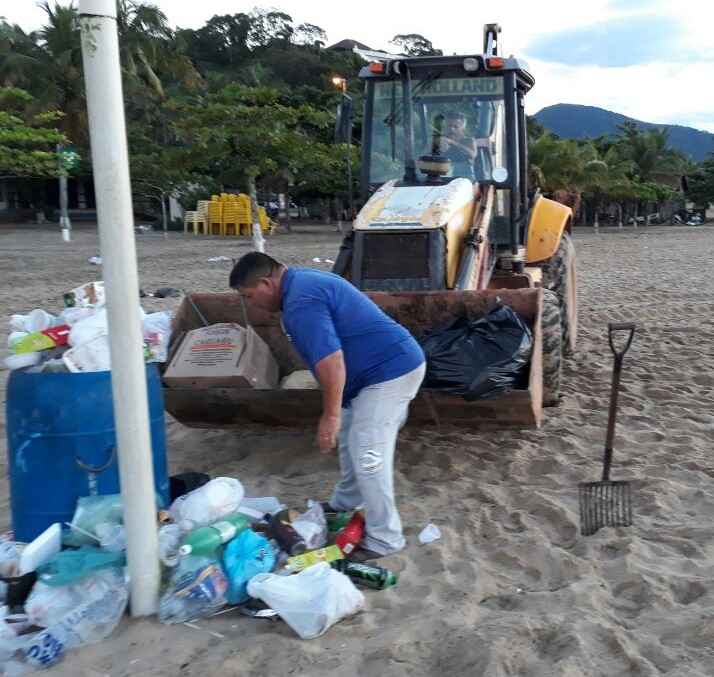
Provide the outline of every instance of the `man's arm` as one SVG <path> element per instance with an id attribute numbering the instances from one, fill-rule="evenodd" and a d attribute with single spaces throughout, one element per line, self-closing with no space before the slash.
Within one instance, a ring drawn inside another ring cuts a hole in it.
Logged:
<path id="1" fill-rule="evenodd" d="M 466 153 L 470 160 L 472 161 L 475 159 L 477 151 L 475 140 L 471 138 L 467 138 L 460 141 L 455 140 L 447 137 L 448 141 L 448 145 L 452 147 L 457 147 Z"/>
<path id="2" fill-rule="evenodd" d="M 346 373 L 343 354 L 342 350 L 337 350 L 316 363 L 314 370 L 315 375 L 322 388 L 323 398 L 323 411 L 318 427 L 317 442 L 320 449 L 323 453 L 327 453 L 336 445 L 341 423 L 342 398 L 346 379 Z"/>

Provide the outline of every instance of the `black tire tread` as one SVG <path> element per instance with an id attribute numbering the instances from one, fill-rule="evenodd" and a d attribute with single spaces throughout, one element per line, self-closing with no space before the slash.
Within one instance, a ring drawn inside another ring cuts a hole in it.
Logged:
<path id="1" fill-rule="evenodd" d="M 571 238 L 567 233 L 563 233 L 559 246 L 555 253 L 543 268 L 543 287 L 555 293 L 559 301 L 561 308 L 562 349 L 564 355 L 572 355 L 570 336 L 571 338 L 571 328 L 568 318 L 568 268 L 575 264 L 575 249 Z"/>
<path id="2" fill-rule="evenodd" d="M 559 403 L 562 366 L 562 347 L 561 308 L 559 300 L 556 294 L 549 290 L 543 289 L 543 312 L 541 318 L 543 402 L 543 406 L 554 406 Z"/>

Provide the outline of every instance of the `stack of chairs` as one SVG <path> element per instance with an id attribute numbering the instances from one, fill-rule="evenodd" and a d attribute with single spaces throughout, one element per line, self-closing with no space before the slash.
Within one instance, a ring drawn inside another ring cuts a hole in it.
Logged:
<path id="1" fill-rule="evenodd" d="M 250 196 L 243 194 L 234 194 L 222 193 L 218 195 L 212 195 L 210 200 L 199 200 L 195 211 L 187 211 L 184 217 L 184 232 L 188 232 L 189 227 L 194 234 L 206 234 L 224 236 L 251 236 L 253 219 Z M 272 232 L 272 224 L 264 207 L 258 207 L 258 221 L 263 232 Z"/>
<path id="2" fill-rule="evenodd" d="M 206 233 L 212 235 L 223 235 L 223 207 L 224 205 L 219 196 L 213 195 L 208 206 L 208 216 Z"/>
<path id="3" fill-rule="evenodd" d="M 208 226 L 208 207 L 211 201 L 205 200 L 199 200 L 197 203 L 197 207 L 194 213 L 194 234 L 208 234 L 209 231 Z"/>
<path id="4" fill-rule="evenodd" d="M 195 217 L 196 211 L 186 211 L 184 214 L 184 234 L 186 234 L 190 228 L 194 235 L 196 234 L 195 225 Z"/>

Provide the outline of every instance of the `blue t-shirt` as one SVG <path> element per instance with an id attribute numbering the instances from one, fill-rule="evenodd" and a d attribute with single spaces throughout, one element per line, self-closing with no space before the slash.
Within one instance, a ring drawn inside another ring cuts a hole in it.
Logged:
<path id="1" fill-rule="evenodd" d="M 282 276 L 281 287 L 282 318 L 284 328 L 293 344 L 313 373 L 318 362 L 329 355 L 341 349 L 343 353 L 346 371 L 346 381 L 342 405 L 346 407 L 362 388 L 399 377 L 417 368 L 425 359 L 422 349 L 407 330 L 388 316 L 371 300 L 346 280 L 334 274 L 310 269 L 290 268 Z"/>

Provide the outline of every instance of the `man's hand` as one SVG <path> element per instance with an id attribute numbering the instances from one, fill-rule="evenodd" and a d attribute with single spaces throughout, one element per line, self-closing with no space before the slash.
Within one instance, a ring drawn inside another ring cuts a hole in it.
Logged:
<path id="1" fill-rule="evenodd" d="M 318 427 L 317 438 L 317 443 L 321 452 L 327 454 L 336 446 L 341 424 L 341 417 L 338 415 L 331 415 L 323 414 L 320 419 Z"/>

